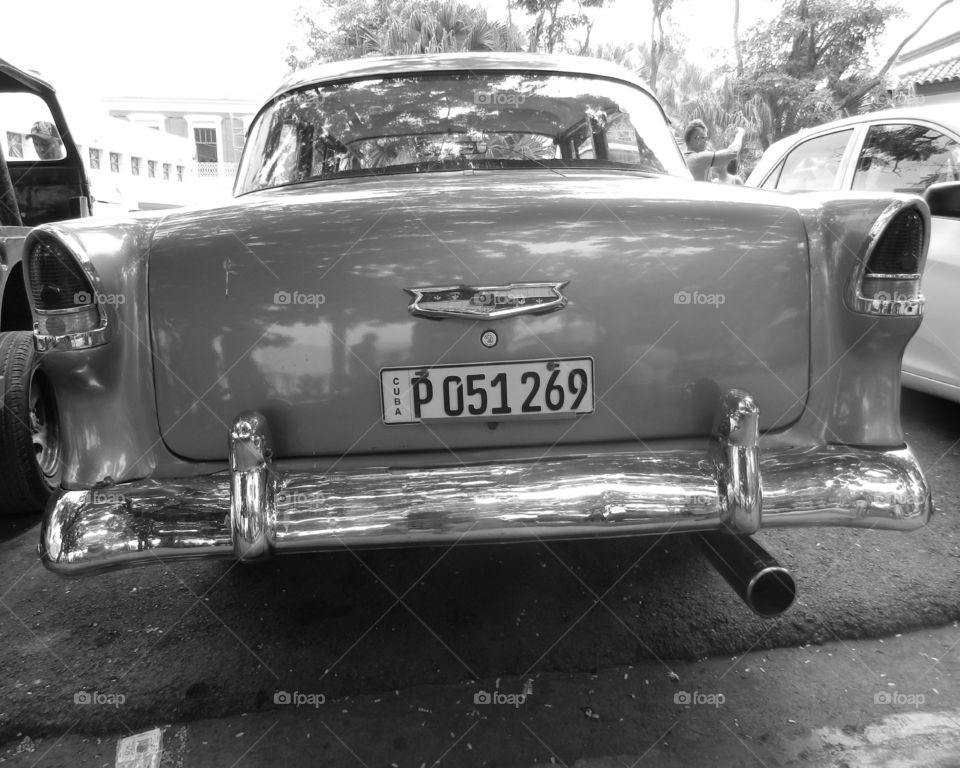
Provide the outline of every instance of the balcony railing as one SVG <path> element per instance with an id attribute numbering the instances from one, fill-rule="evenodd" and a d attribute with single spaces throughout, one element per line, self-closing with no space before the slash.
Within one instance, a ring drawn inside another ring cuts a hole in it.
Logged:
<path id="1" fill-rule="evenodd" d="M 233 179 L 236 173 L 237 163 L 229 162 L 198 162 L 196 165 L 198 179 Z"/>

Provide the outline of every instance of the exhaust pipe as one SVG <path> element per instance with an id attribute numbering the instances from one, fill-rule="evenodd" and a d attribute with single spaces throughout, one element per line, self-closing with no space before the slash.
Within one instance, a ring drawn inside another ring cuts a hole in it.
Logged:
<path id="1" fill-rule="evenodd" d="M 796 596 L 796 587 L 793 577 L 768 552 L 749 536 L 718 532 L 714 531 L 696 535 L 702 550 L 713 566 L 750 608 L 761 617 L 770 618 L 780 615 L 792 605 Z"/>

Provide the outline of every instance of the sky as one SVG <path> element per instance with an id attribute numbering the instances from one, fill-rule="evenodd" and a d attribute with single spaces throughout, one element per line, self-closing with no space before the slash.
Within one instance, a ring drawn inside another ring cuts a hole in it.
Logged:
<path id="1" fill-rule="evenodd" d="M 1 56 L 20 67 L 38 69 L 57 87 L 64 102 L 92 102 L 108 96 L 240 97 L 260 103 L 272 92 L 286 73 L 285 57 L 288 43 L 298 38 L 294 20 L 297 7 L 311 4 L 309 0 L 271 0 L 267 3 L 240 3 L 223 0 L 166 0 L 148 4 L 138 0 L 42 0 L 43 14 L 37 14 L 35 2 L 10 2 L 4 7 Z M 688 39 L 686 50 L 691 58 L 707 66 L 729 48 L 733 0 L 675 0 L 674 21 Z M 601 42 L 638 41 L 649 38 L 649 0 L 614 0 L 610 8 L 599 11 L 592 39 Z M 877 56 L 883 61 L 898 43 L 940 0 L 912 0 L 904 5 L 909 17 L 894 24 Z M 741 0 L 741 29 L 776 8 L 773 0 Z M 925 34 L 935 37 L 960 29 L 960 0 L 956 0 L 946 28 L 941 13 Z M 506 18 L 506 0 L 481 0 L 491 18 Z M 49 26 L 41 32 L 38 27 L 41 22 Z"/>

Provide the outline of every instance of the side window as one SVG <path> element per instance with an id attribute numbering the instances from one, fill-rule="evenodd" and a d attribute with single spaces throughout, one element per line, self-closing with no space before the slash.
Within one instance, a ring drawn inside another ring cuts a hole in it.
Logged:
<path id="1" fill-rule="evenodd" d="M 834 189 L 839 185 L 841 161 L 846 147 L 853 133 L 852 128 L 813 138 L 799 145 L 786 156 L 776 186 L 776 190 L 790 192 L 826 190 Z"/>
<path id="2" fill-rule="evenodd" d="M 66 150 L 49 108 L 37 94 L 21 92 L 0 92 L 0 140 L 4 141 L 4 154 L 9 160 L 42 161 L 61 160 L 66 157 Z"/>
<path id="3" fill-rule="evenodd" d="M 920 125 L 890 124 L 871 126 L 858 160 L 853 183 L 853 190 L 890 191 L 922 194 L 929 185 L 937 182 L 960 180 L 960 144 L 934 129 Z"/>

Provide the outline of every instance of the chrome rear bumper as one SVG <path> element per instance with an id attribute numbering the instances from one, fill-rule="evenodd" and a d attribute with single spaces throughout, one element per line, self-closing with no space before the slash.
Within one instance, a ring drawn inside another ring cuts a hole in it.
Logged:
<path id="1" fill-rule="evenodd" d="M 423 469 L 386 468 L 327 473 L 282 470 L 272 465 L 270 432 L 262 414 L 241 413 L 230 432 L 230 471 L 173 481 L 146 480 L 92 490 L 59 492 L 50 502 L 42 526 L 40 553 L 47 568 L 65 574 L 172 559 L 225 555 L 247 560 L 265 559 L 274 553 L 321 551 L 349 547 L 375 547 L 672 533 L 718 530 L 747 535 L 763 527 L 831 525 L 910 531 L 927 523 L 932 507 L 928 486 L 910 450 L 873 450 L 836 446 L 758 451 L 757 407 L 747 394 L 731 391 L 720 404 L 714 437 L 704 451 L 633 452 Z"/>

